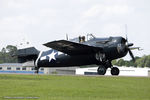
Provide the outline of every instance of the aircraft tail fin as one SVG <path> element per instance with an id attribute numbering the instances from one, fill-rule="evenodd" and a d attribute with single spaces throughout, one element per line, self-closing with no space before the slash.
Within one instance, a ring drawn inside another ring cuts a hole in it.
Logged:
<path id="1" fill-rule="evenodd" d="M 20 49 L 18 50 L 16 54 L 16 55 L 18 58 L 18 62 L 20 63 L 24 63 L 30 61 L 34 61 L 35 62 L 39 54 L 39 51 L 34 47 L 28 47 L 30 48 Z"/>

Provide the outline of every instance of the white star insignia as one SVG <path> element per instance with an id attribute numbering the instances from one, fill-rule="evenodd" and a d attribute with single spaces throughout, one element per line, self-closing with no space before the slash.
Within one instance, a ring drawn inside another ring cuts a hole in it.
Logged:
<path id="1" fill-rule="evenodd" d="M 54 50 L 51 54 L 47 55 L 49 58 L 49 63 L 52 59 L 55 60 L 56 60 L 55 56 L 57 52 L 54 52 Z"/>

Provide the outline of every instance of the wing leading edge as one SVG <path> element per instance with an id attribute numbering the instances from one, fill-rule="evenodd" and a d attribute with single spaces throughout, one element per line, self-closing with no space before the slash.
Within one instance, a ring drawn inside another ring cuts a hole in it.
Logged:
<path id="1" fill-rule="evenodd" d="M 60 51 L 69 55 L 75 55 L 86 54 L 90 54 L 96 52 L 104 50 L 103 49 L 103 48 L 91 46 L 83 44 L 73 42 L 64 40 L 58 40 L 60 41 L 55 41 L 49 42 L 45 44 L 42 44 L 53 49 Z"/>

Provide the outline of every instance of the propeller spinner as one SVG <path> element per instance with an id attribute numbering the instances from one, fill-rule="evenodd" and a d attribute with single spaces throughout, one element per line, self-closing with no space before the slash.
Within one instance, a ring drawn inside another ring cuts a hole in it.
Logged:
<path id="1" fill-rule="evenodd" d="M 131 43 L 128 43 L 128 38 L 126 36 L 126 39 L 122 38 L 121 41 L 121 42 L 122 43 L 118 44 L 117 49 L 120 54 L 127 54 L 125 53 L 129 52 L 129 54 L 134 62 L 135 60 L 134 55 L 133 54 L 131 50 L 133 50 L 129 47 L 131 47 L 135 44 Z"/>

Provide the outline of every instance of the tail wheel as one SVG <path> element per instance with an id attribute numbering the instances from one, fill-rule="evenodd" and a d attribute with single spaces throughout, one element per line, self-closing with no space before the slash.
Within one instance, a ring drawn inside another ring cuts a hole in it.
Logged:
<path id="1" fill-rule="evenodd" d="M 106 68 L 103 66 L 99 66 L 97 70 L 97 73 L 100 75 L 105 75 L 106 72 Z"/>
<path id="2" fill-rule="evenodd" d="M 118 68 L 117 67 L 113 67 L 111 70 L 111 74 L 114 75 L 119 75 L 119 71 L 120 72 Z"/>
<path id="3" fill-rule="evenodd" d="M 39 67 L 35 67 L 35 74 L 38 74 L 39 72 Z"/>

